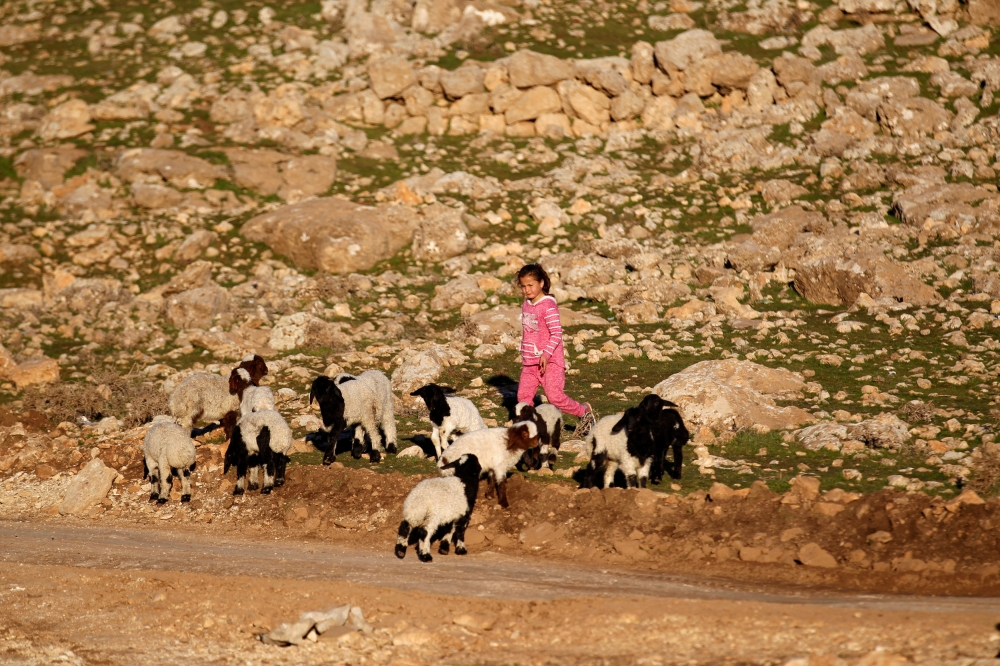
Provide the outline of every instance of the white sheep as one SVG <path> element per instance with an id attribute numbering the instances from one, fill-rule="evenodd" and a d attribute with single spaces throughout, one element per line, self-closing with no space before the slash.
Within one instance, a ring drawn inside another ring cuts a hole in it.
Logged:
<path id="1" fill-rule="evenodd" d="M 269 387 L 249 386 L 244 390 L 242 399 L 240 405 L 240 413 L 241 417 L 253 412 L 255 412 L 275 409 L 275 399 L 273 391 Z"/>
<path id="2" fill-rule="evenodd" d="M 463 435 L 444 451 L 438 461 L 439 470 L 444 474 L 448 474 L 449 465 L 465 454 L 471 454 L 477 457 L 481 466 L 481 474 L 491 481 L 492 485 L 487 492 L 489 497 L 495 490 L 500 506 L 509 507 L 506 491 L 506 478 L 508 473 L 526 454 L 533 457 L 538 455 L 538 428 L 532 421 L 515 423 L 509 428 L 488 428 Z M 529 468 L 534 465 L 529 461 Z"/>
<path id="3" fill-rule="evenodd" d="M 515 421 L 534 421 L 539 430 L 541 463 L 550 467 L 554 466 L 557 460 L 557 455 L 561 445 L 561 435 L 563 426 L 562 413 L 558 408 L 551 404 L 530 405 L 521 401 L 515 405 Z"/>
<path id="4" fill-rule="evenodd" d="M 488 428 L 473 402 L 465 398 L 449 395 L 454 389 L 430 383 L 414 391 L 409 395 L 423 399 L 429 411 L 429 419 L 432 425 L 431 440 L 434 446 L 436 457 L 440 458 L 443 450 L 450 445 L 454 436 Z"/>
<path id="5" fill-rule="evenodd" d="M 465 555 L 464 534 L 475 506 L 481 468 L 476 456 L 467 454 L 461 456 L 447 466 L 453 476 L 426 479 L 417 484 L 404 500 L 395 553 L 398 558 L 404 558 L 409 543 L 416 542 L 418 557 L 423 562 L 433 561 L 430 552 L 431 541 L 440 536 L 439 554 L 447 554 L 453 537 L 456 555 Z"/>
<path id="6" fill-rule="evenodd" d="M 252 385 L 251 375 L 246 369 L 236 368 L 230 374 L 228 378 L 212 374 L 197 374 L 189 376 L 177 385 L 169 397 L 168 404 L 170 412 L 181 426 L 191 429 L 195 423 L 220 421 L 230 412 L 239 413 L 242 396 L 246 388 Z"/>
<path id="7" fill-rule="evenodd" d="M 324 424 L 318 437 L 312 438 L 313 444 L 324 453 L 323 464 L 331 464 L 335 459 L 336 444 L 342 432 L 349 427 L 354 428 L 353 457 L 358 460 L 364 452 L 364 438 L 366 433 L 371 440 L 370 460 L 374 463 L 379 463 L 384 449 L 379 428 L 379 417 L 386 417 L 387 407 L 380 398 L 381 389 L 377 392 L 370 387 L 377 381 L 370 377 L 365 381 L 350 375 L 342 374 L 333 379 L 324 375 L 317 377 L 313 382 L 310 394 L 310 406 L 314 400 L 318 402 Z M 390 437 L 394 452 L 396 438 L 394 415 L 390 412 L 388 416 L 386 438 Z"/>
<path id="8" fill-rule="evenodd" d="M 235 466 L 237 471 L 237 480 L 233 495 L 242 495 L 247 490 L 256 490 L 258 486 L 258 469 L 264 466 L 263 481 L 260 494 L 269 494 L 273 487 L 283 486 L 285 479 L 285 470 L 288 459 L 286 454 L 291 447 L 293 438 L 291 429 L 280 413 L 274 410 L 264 410 L 247 414 L 241 418 L 233 431 L 231 440 L 225 455 L 223 474 L 227 473 L 230 466 Z M 246 480 L 248 468 L 250 473 L 250 481 L 247 487 Z"/>
<path id="9" fill-rule="evenodd" d="M 172 476 L 181 478 L 182 488 L 181 502 L 188 502 L 191 498 L 190 476 L 196 465 L 196 449 L 188 429 L 176 423 L 161 421 L 151 425 L 146 434 L 144 441 L 144 477 L 149 479 L 151 486 L 150 500 L 155 500 L 159 503 L 166 503 L 170 492 Z"/>
<path id="10" fill-rule="evenodd" d="M 367 387 L 375 399 L 375 421 L 385 438 L 385 452 L 392 454 L 397 453 L 397 437 L 393 398 L 391 382 L 385 374 L 376 370 L 368 370 L 356 376 L 348 373 L 341 373 L 335 376 L 334 381 L 339 385 L 351 380 L 356 380 Z M 358 425 L 355 429 L 355 444 L 363 447 L 363 437 L 364 433 Z"/>

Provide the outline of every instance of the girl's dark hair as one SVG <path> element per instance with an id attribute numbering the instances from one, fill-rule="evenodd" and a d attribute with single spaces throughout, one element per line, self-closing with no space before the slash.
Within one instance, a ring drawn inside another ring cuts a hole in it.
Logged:
<path id="1" fill-rule="evenodd" d="M 518 271 L 517 278 L 519 284 L 521 279 L 527 277 L 531 277 L 542 284 L 542 292 L 548 296 L 551 288 L 551 280 L 548 274 L 540 264 L 536 263 L 532 263 L 524 266 Z"/>

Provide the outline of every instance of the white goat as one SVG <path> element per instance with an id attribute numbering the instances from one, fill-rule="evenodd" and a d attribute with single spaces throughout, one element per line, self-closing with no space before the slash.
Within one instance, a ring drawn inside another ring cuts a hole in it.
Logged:
<path id="1" fill-rule="evenodd" d="M 504 507 L 509 506 L 506 493 L 506 475 L 528 451 L 533 452 L 527 455 L 538 456 L 538 428 L 532 421 L 515 423 L 509 428 L 490 428 L 476 431 L 461 436 L 443 452 L 438 462 L 439 471 L 447 475 L 449 465 L 465 454 L 471 454 L 476 456 L 481 466 L 481 474 L 493 482 L 488 494 L 495 490 L 500 505 Z"/>
<path id="2" fill-rule="evenodd" d="M 264 470 L 261 494 L 269 494 L 273 487 L 284 485 L 285 470 L 288 459 L 286 454 L 291 447 L 293 439 L 292 431 L 280 413 L 274 410 L 266 410 L 250 413 L 242 417 L 234 429 L 230 443 L 225 455 L 224 466 L 224 475 L 232 465 L 237 468 L 237 480 L 233 495 L 243 495 L 246 489 L 255 490 L 258 486 L 258 470 L 263 464 Z M 250 474 L 250 484 L 245 488 L 248 467 Z"/>
<path id="3" fill-rule="evenodd" d="M 188 429 L 175 423 L 160 421 L 151 425 L 146 434 L 144 441 L 144 478 L 148 478 L 151 484 L 151 492 L 150 499 L 162 504 L 168 501 L 173 476 L 181 477 L 182 489 L 181 502 L 188 502 L 191 498 L 190 476 L 196 465 L 196 449 Z"/>
<path id="4" fill-rule="evenodd" d="M 242 399 L 240 405 L 240 413 L 241 417 L 254 412 L 275 409 L 275 399 L 273 391 L 269 387 L 251 386 L 244 390 Z"/>

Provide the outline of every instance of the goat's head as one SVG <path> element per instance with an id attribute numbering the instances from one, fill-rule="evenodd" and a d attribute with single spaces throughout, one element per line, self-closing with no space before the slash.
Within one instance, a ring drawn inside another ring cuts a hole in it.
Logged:
<path id="1" fill-rule="evenodd" d="M 433 383 L 429 383 L 414 391 L 410 395 L 414 397 L 419 397 L 423 399 L 431 415 L 432 421 L 437 421 L 450 414 L 450 409 L 447 402 L 447 395 L 454 392 L 454 388 L 438 385 Z"/>
<path id="2" fill-rule="evenodd" d="M 247 371 L 250 377 L 250 381 L 254 386 L 258 386 L 262 378 L 268 374 L 268 368 L 264 360 L 261 356 L 254 354 L 249 354 L 242 359 L 238 367 Z"/>
<path id="3" fill-rule="evenodd" d="M 515 422 L 507 431 L 506 449 L 511 452 L 522 452 L 522 460 L 531 469 L 539 469 L 541 465 L 539 434 L 538 426 L 533 421 Z"/>
<path id="4" fill-rule="evenodd" d="M 334 447 L 337 439 L 346 427 L 346 422 L 344 414 L 345 406 L 343 395 L 334 380 L 322 374 L 314 380 L 311 387 L 309 403 L 311 406 L 314 400 L 318 403 L 322 417 L 325 429 Z"/>
<path id="5" fill-rule="evenodd" d="M 464 483 L 477 483 L 481 473 L 481 466 L 477 457 L 472 454 L 464 454 L 457 459 L 440 467 L 443 470 L 447 470 L 451 472 Z"/>
<path id="6" fill-rule="evenodd" d="M 229 393 L 236 395 L 241 402 L 243 395 L 246 388 L 252 385 L 252 380 L 249 372 L 241 366 L 232 370 L 229 379 Z"/>

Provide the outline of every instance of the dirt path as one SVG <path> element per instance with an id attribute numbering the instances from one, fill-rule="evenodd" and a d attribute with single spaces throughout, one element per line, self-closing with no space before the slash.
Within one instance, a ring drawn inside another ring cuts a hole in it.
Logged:
<path id="1" fill-rule="evenodd" d="M 438 594 L 526 600 L 548 600 L 570 597 L 650 597 L 659 598 L 733 600 L 924 612 L 990 611 L 1000 609 L 1000 599 L 879 595 L 844 595 L 821 590 L 767 590 L 720 580 L 558 565 L 488 552 L 464 557 L 437 556 L 433 565 L 422 565 L 411 553 L 402 563 L 390 553 L 355 547 L 284 539 L 278 542 L 205 535 L 187 532 L 104 526 L 82 527 L 5 522 L 0 522 L 1 562 L 41 565 L 62 565 L 92 569 L 144 570 L 267 578 L 291 578 L 304 581 L 337 581 Z"/>
<path id="2" fill-rule="evenodd" d="M 798 656 L 812 659 L 796 666 L 825 665 L 901 666 L 905 663 L 993 666 L 1000 645 L 998 599 L 844 594 L 820 590 L 762 588 L 715 580 L 570 566 L 487 552 L 465 557 L 439 556 L 429 565 L 356 546 L 287 539 L 271 543 L 258 538 L 130 527 L 76 526 L 2 521 L 0 533 L 0 663 L 17 665 L 52 664 L 384 664 L 395 666 L 434 664 L 782 664 Z M 324 609 L 345 603 L 360 605 L 376 631 L 368 635 L 356 633 L 295 648 L 266 647 L 254 637 L 307 611 Z M 471 627 L 459 618 L 470 615 L 490 626 Z"/>

